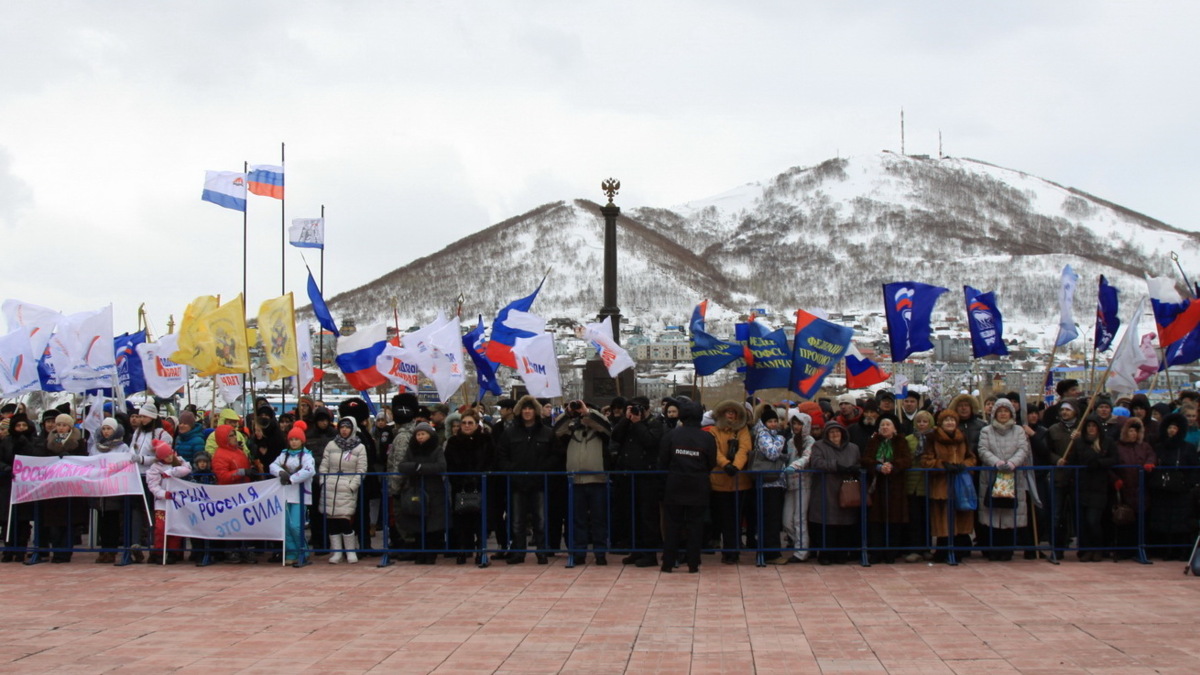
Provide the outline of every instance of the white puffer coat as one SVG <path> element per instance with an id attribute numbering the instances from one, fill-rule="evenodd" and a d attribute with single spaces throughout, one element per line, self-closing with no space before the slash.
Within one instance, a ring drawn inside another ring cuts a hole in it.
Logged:
<path id="1" fill-rule="evenodd" d="M 358 494 L 363 478 L 362 474 L 367 471 L 368 459 L 365 447 L 360 442 L 348 451 L 343 451 L 337 444 L 336 439 L 327 443 L 320 465 L 319 472 L 322 476 L 322 486 L 320 504 L 320 510 L 325 516 L 335 518 L 352 518 L 357 510 Z M 350 418 L 355 427 L 350 438 L 357 438 L 357 424 Z"/>

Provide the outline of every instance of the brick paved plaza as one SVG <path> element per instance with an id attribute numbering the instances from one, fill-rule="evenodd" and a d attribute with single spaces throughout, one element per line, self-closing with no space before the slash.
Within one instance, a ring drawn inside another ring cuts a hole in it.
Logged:
<path id="1" fill-rule="evenodd" d="M 795 565 L 781 567 L 723 566 L 707 555 L 700 575 L 619 566 L 564 568 L 561 556 L 548 566 L 499 564 L 483 570 L 442 559 L 433 567 L 402 563 L 380 570 L 370 558 L 354 566 L 317 563 L 303 570 L 270 566 L 95 566 L 90 554 L 76 554 L 73 564 L 0 565 L 5 620 L 0 628 L 0 668 L 6 672 L 289 673 L 297 672 L 534 673 L 836 672 L 947 673 L 1194 673 L 1200 670 L 1200 579 L 1182 575 L 1183 563 L 1111 563 L 984 562 L 976 558 L 956 568 L 918 563 L 875 567 Z"/>

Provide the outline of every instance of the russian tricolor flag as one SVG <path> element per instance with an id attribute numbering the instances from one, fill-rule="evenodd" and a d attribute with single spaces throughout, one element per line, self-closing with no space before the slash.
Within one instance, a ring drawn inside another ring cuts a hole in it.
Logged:
<path id="1" fill-rule="evenodd" d="M 509 313 L 514 310 L 525 313 L 529 311 L 546 278 L 543 279 L 533 293 L 523 298 L 513 301 L 500 310 L 493 322 L 490 336 L 486 350 L 486 358 L 493 363 L 517 368 L 517 362 L 512 350 L 517 338 L 532 338 L 538 334 L 509 324 Z"/>
<path id="2" fill-rule="evenodd" d="M 1146 277 L 1153 311 L 1158 330 L 1159 345 L 1164 349 L 1164 362 L 1166 366 L 1187 364 L 1196 361 L 1200 355 L 1200 299 L 1184 299 L 1176 290 L 1173 282 L 1165 278 Z"/>
<path id="3" fill-rule="evenodd" d="M 891 375 L 883 370 L 872 360 L 863 356 L 852 343 L 846 357 L 847 389 L 862 389 L 886 381 Z"/>
<path id="4" fill-rule="evenodd" d="M 351 335 L 338 337 L 336 361 L 348 383 L 356 390 L 365 391 L 389 381 L 376 367 L 378 357 L 382 354 L 386 345 L 386 324 L 381 322 L 360 329 Z"/>
<path id="5" fill-rule="evenodd" d="M 249 191 L 254 194 L 284 200 L 284 170 L 283 166 L 267 165 L 252 165 L 250 172 L 247 177 Z"/>

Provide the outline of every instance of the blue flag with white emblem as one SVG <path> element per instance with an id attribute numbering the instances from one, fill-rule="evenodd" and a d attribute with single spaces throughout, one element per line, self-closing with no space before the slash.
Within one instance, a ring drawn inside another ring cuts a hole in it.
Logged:
<path id="1" fill-rule="evenodd" d="M 892 362 L 902 362 L 913 353 L 932 350 L 931 335 L 932 331 L 931 322 L 932 312 L 939 297 L 949 289 L 911 281 L 889 283 L 883 286 L 885 312 L 888 328 Z"/>
<path id="2" fill-rule="evenodd" d="M 1007 355 L 1008 351 L 1003 339 L 1003 327 L 1002 316 L 996 304 L 994 292 L 983 293 L 977 289 L 964 285 L 964 291 L 974 359 L 990 355 Z"/>

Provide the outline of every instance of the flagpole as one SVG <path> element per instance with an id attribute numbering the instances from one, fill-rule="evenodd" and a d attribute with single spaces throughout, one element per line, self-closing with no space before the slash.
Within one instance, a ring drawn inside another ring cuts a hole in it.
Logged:
<path id="1" fill-rule="evenodd" d="M 242 293 L 244 299 L 247 295 L 247 263 L 248 219 L 248 206 L 249 200 L 247 200 L 247 208 L 243 209 L 243 275 Z M 248 162 L 243 162 L 243 173 L 248 175 Z"/>
<path id="2" fill-rule="evenodd" d="M 286 189 L 280 199 L 281 205 L 281 295 L 286 294 L 286 255 L 287 237 L 285 213 L 286 197 Z M 281 169 L 283 169 L 284 181 L 286 184 L 285 158 L 285 144 L 281 141 Z"/>
<path id="3" fill-rule="evenodd" d="M 1083 424 L 1091 413 L 1112 371 L 1113 362 L 1120 352 L 1124 342 L 1132 336 L 1136 341 L 1137 335 L 1127 328 L 1126 333 L 1122 338 L 1122 342 L 1113 351 L 1113 356 L 1109 358 L 1107 367 L 1098 386 L 1092 393 L 1085 411 L 1078 419 L 1082 421 L 1078 429 L 1082 434 Z M 1063 454 L 1060 465 L 1065 465 L 1077 437 L 1073 434 Z M 1139 302 L 1135 312 L 1141 311 L 1145 297 Z M 1136 314 L 1130 319 L 1137 319 Z"/>
<path id="4" fill-rule="evenodd" d="M 321 204 L 322 233 L 322 244 L 320 249 L 320 285 L 321 293 L 324 294 L 324 263 L 325 241 L 324 231 L 325 205 Z M 323 370 L 324 366 L 323 359 L 323 339 L 324 329 L 318 331 L 319 352 L 318 353 L 318 367 Z M 318 393 L 319 398 L 323 398 L 323 390 L 324 384 L 323 379 L 315 384 L 320 386 L 313 388 L 319 390 Z"/>
<path id="5" fill-rule="evenodd" d="M 243 211 L 243 279 L 242 290 L 243 314 L 247 297 L 247 271 L 248 229 L 248 208 L 249 198 L 246 201 L 246 207 Z M 245 408 L 246 385 L 245 378 L 243 378 L 242 388 L 243 408 L 243 413 Z M 248 176 L 248 162 L 244 161 L 243 174 Z M 214 375 L 214 405 L 217 391 L 216 388 L 216 379 Z"/>
<path id="6" fill-rule="evenodd" d="M 299 400 L 301 393 L 301 368 L 302 370 L 300 351 L 297 345 L 296 354 L 296 371 L 295 382 L 297 399 L 295 409 L 298 413 Z M 295 327 L 295 322 L 294 297 L 293 300 L 293 306 L 292 319 L 293 327 L 298 331 L 298 327 Z M 311 349 L 311 339 L 308 340 L 310 351 Z M 281 408 L 285 408 L 285 405 L 281 405 Z M 298 341 L 298 332 L 297 333 L 297 343 Z"/>
<path id="7" fill-rule="evenodd" d="M 1095 380 L 1097 353 L 1097 348 L 1095 340 L 1093 339 L 1091 366 L 1089 376 L 1089 384 L 1094 390 L 1095 386 Z"/>
<path id="8" fill-rule="evenodd" d="M 1054 345 L 1051 351 L 1048 363 L 1045 370 L 1044 375 L 1041 381 L 1041 393 L 1043 401 L 1046 397 L 1047 383 L 1050 378 L 1053 365 L 1059 346 L 1058 343 L 1062 331 L 1060 323 L 1054 342 Z"/>

